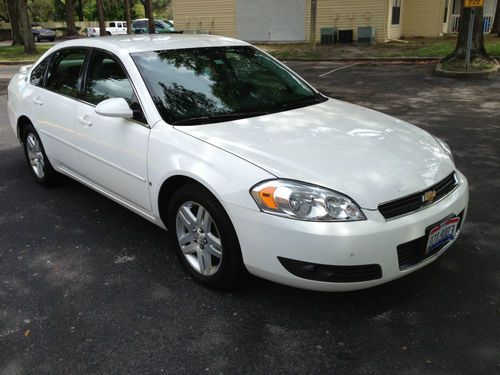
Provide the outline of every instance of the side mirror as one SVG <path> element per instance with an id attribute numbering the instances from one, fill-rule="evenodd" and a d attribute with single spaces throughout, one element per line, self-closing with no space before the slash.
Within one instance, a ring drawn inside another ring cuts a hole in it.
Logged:
<path id="1" fill-rule="evenodd" d="M 102 101 L 95 108 L 96 113 L 103 116 L 110 117 L 129 119 L 133 118 L 133 112 L 128 104 L 125 99 L 121 98 L 113 98 Z"/>

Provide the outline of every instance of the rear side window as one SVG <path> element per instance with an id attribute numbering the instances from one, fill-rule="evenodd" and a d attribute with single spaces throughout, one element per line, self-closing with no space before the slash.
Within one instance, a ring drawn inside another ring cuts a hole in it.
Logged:
<path id="1" fill-rule="evenodd" d="M 50 63 L 47 75 L 45 87 L 50 90 L 71 97 L 77 97 L 79 79 L 82 67 L 83 66 L 87 50 L 88 49 L 65 49 L 54 53 Z"/>
<path id="2" fill-rule="evenodd" d="M 90 60 L 85 88 L 85 100 L 90 103 L 97 105 L 101 101 L 112 98 L 123 98 L 131 105 L 134 100 L 134 92 L 131 84 L 126 74 L 119 63 L 110 55 L 101 51 L 94 51 Z"/>
<path id="3" fill-rule="evenodd" d="M 35 86 L 42 86 L 43 84 L 43 80 L 46 68 L 50 59 L 51 58 L 47 57 L 33 69 L 33 70 L 30 77 L 30 83 Z"/>

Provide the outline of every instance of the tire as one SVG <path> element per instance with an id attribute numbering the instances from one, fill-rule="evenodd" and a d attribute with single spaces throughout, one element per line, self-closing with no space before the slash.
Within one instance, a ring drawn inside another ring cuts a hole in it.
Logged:
<path id="1" fill-rule="evenodd" d="M 53 168 L 45 152 L 39 136 L 32 124 L 29 124 L 25 129 L 22 136 L 23 147 L 26 161 L 32 175 L 37 183 L 43 186 L 54 186 L 59 180 L 59 175 Z"/>
<path id="2" fill-rule="evenodd" d="M 36 34 L 35 40 L 36 42 L 40 42 L 41 40 L 39 36 L 37 35 Z"/>
<path id="3" fill-rule="evenodd" d="M 227 289 L 244 279 L 247 273 L 243 263 L 239 242 L 234 228 L 228 215 L 218 200 L 207 190 L 200 185 L 194 183 L 183 186 L 173 194 L 168 209 L 168 219 L 169 237 L 179 259 L 193 279 L 207 287 L 215 289 Z"/>
<path id="4" fill-rule="evenodd" d="M 112 35 L 111 32 L 107 31 L 109 32 L 106 32 L 107 37 L 108 36 L 111 36 Z"/>
<path id="5" fill-rule="evenodd" d="M 51 38 L 50 40 L 49 38 L 49 42 L 54 42 L 55 38 Z"/>

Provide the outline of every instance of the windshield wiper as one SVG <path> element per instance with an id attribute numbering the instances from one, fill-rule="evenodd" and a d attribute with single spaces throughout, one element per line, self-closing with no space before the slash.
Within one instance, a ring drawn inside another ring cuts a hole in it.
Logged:
<path id="1" fill-rule="evenodd" d="M 197 125 L 227 121 L 236 120 L 246 118 L 254 117 L 268 114 L 273 112 L 269 111 L 253 111 L 251 112 L 224 113 L 205 116 L 193 117 L 179 120 L 171 123 L 173 125 Z"/>
<path id="2" fill-rule="evenodd" d="M 293 109 L 315 104 L 321 103 L 327 100 L 325 97 L 319 94 L 320 95 L 316 95 L 305 98 L 297 101 L 282 104 L 282 109 Z"/>

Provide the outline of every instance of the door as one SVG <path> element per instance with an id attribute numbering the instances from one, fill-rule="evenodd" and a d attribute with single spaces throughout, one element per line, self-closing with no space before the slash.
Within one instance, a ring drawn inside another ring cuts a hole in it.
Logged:
<path id="1" fill-rule="evenodd" d="M 150 130 L 146 123 L 139 104 L 128 76 L 122 67 L 117 58 L 106 52 L 95 49 L 91 54 L 85 83 L 84 100 L 78 103 L 76 131 L 77 135 L 83 174 L 90 182 L 120 198 L 142 209 L 150 211 L 151 207 L 149 196 L 147 173 L 147 152 Z M 124 98 L 134 111 L 134 119 L 129 119 L 106 117 L 100 115 L 95 112 L 95 106 L 102 101 L 111 98 Z"/>
<path id="2" fill-rule="evenodd" d="M 80 165 L 75 136 L 75 120 L 77 105 L 77 97 L 81 80 L 81 72 L 88 49 L 82 48 L 67 48 L 55 52 L 51 57 L 43 88 L 35 87 L 32 97 L 34 105 L 36 126 L 49 159 L 55 166 L 65 168 L 78 173 Z M 36 80 L 39 86 L 42 81 L 32 74 L 32 79 Z"/>

